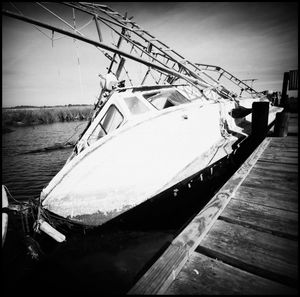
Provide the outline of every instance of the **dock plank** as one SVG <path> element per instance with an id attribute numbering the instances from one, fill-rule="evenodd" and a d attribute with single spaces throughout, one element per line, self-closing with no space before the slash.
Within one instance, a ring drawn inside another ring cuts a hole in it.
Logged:
<path id="1" fill-rule="evenodd" d="M 186 261 L 188 257 L 188 252 L 184 246 L 179 245 L 171 244 L 167 249 L 163 255 L 159 258 L 156 265 L 151 266 L 149 270 L 145 273 L 143 277 L 143 281 L 139 282 L 127 293 L 131 295 L 148 294 L 159 294 L 165 291 L 170 284 L 174 279 L 179 272 Z"/>
<path id="2" fill-rule="evenodd" d="M 297 147 L 298 145 L 298 137 L 292 136 L 288 136 L 286 137 L 272 137 L 272 141 L 270 145 L 271 147 L 274 146 L 274 147 L 279 146 L 284 146 L 288 148 L 291 147 Z"/>
<path id="3" fill-rule="evenodd" d="M 291 146 L 285 147 L 283 151 L 282 149 L 282 145 L 272 145 L 272 141 L 266 151 L 268 152 L 269 151 L 273 151 L 277 152 L 279 151 L 283 153 L 283 154 L 293 152 L 298 152 L 298 146 L 293 146 L 295 145 Z"/>
<path id="4" fill-rule="evenodd" d="M 247 202 L 236 199 L 231 199 L 225 210 L 224 210 L 219 218 L 224 219 L 228 222 L 250 227 L 254 229 L 272 233 L 277 235 L 282 236 L 287 238 L 296 239 L 298 235 L 298 213 L 288 211 L 252 203 Z"/>
<path id="5" fill-rule="evenodd" d="M 274 142 L 274 143 L 272 142 L 269 147 L 271 148 L 278 149 L 287 150 L 291 150 L 298 149 L 298 143 L 289 143 L 291 144 L 286 143 Z"/>
<path id="6" fill-rule="evenodd" d="M 285 164 L 283 167 L 282 165 L 271 161 L 267 162 L 263 162 L 259 160 L 258 160 L 255 165 L 255 169 L 271 170 L 274 172 L 287 173 L 293 173 L 298 175 L 298 167 L 293 164 Z"/>
<path id="7" fill-rule="evenodd" d="M 264 182 L 275 182 L 288 183 L 297 188 L 298 174 L 297 172 L 285 171 L 284 174 L 281 170 L 276 171 L 266 168 L 256 167 L 256 166 L 252 169 L 251 173 L 251 177 L 255 178 L 259 178 L 264 180 Z M 283 167 L 285 166 L 281 166 L 281 168 Z"/>
<path id="8" fill-rule="evenodd" d="M 296 241 L 276 236 L 239 225 L 226 222 L 222 220 L 218 220 L 210 230 L 209 234 L 202 240 L 196 251 L 211 257 L 216 258 L 224 262 L 249 272 L 290 286 L 294 286 L 298 277 L 298 271 L 297 267 L 298 257 L 298 242 Z"/>
<path id="9" fill-rule="evenodd" d="M 249 186 L 242 184 L 237 191 L 235 195 L 239 200 L 251 203 L 255 203 L 260 205 L 267 206 L 279 209 L 287 210 L 289 211 L 298 213 L 298 193 L 294 192 L 292 193 L 288 193 L 288 197 L 281 192 L 275 189 L 270 189 L 267 191 L 264 189 L 253 188 L 253 185 Z M 235 197 L 232 198 L 235 199 Z"/>
<path id="10" fill-rule="evenodd" d="M 298 180 L 298 174 L 297 172 L 289 171 L 285 171 L 285 172 L 281 170 L 280 169 L 275 171 L 269 168 L 265 168 L 257 167 L 256 166 L 252 169 L 251 174 L 251 176 L 264 179 L 266 181 L 274 181 L 283 182 L 288 181 L 286 182 L 297 184 Z M 282 165 L 281 168 L 283 167 Z"/>
<path id="11" fill-rule="evenodd" d="M 286 164 L 293 164 L 298 165 L 298 157 L 288 157 L 282 156 L 279 154 L 266 154 L 259 159 L 262 161 L 271 161 L 275 163 Z"/>
<path id="12" fill-rule="evenodd" d="M 251 176 L 242 184 L 249 187 L 261 189 L 270 190 L 274 189 L 284 194 L 288 194 L 290 193 L 294 194 L 298 193 L 298 185 L 292 182 L 279 183 L 275 181 L 267 181 L 267 182 L 263 179 L 258 177 L 252 176 Z"/>
<path id="13" fill-rule="evenodd" d="M 266 156 L 273 155 L 275 159 L 276 158 L 278 157 L 293 158 L 298 158 L 298 150 L 295 150 L 295 148 L 290 148 L 288 152 L 288 149 L 284 150 L 284 151 L 280 149 L 274 149 L 271 147 L 266 150 L 263 155 Z M 293 150 L 295 151 L 292 151 Z"/>
<path id="14" fill-rule="evenodd" d="M 293 288 L 280 284 L 234 267 L 225 263 L 198 253 L 193 253 L 177 277 L 170 286 L 165 293 L 169 295 L 214 295 L 253 294 L 254 291 L 257 295 L 282 294 L 296 294 L 297 290 Z"/>

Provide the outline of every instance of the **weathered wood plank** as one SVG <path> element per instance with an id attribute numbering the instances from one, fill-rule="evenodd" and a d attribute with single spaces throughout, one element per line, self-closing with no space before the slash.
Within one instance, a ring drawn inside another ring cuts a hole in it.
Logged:
<path id="1" fill-rule="evenodd" d="M 263 156 L 261 157 L 272 157 L 276 159 L 279 158 L 298 158 L 298 153 L 297 151 L 293 152 L 289 152 L 285 150 L 279 151 L 271 150 L 271 149 L 269 150 L 264 152 Z"/>
<path id="2" fill-rule="evenodd" d="M 268 176 L 266 172 L 265 175 L 257 174 L 252 174 L 245 180 L 244 184 L 248 186 L 252 186 L 255 190 L 256 187 L 260 189 L 263 188 L 267 190 L 272 189 L 276 189 L 280 191 L 280 192 L 291 193 L 293 194 L 298 192 L 298 185 L 297 180 L 294 176 L 292 177 L 287 174 L 281 177 L 272 174 Z"/>
<path id="3" fill-rule="evenodd" d="M 271 137 L 271 141 L 270 146 L 273 147 L 279 146 L 284 144 L 287 147 L 298 147 L 298 136 L 289 136 L 285 137 Z"/>
<path id="4" fill-rule="evenodd" d="M 293 164 L 281 164 L 269 161 L 267 162 L 259 160 L 256 164 L 255 166 L 255 170 L 266 171 L 266 174 L 276 174 L 276 176 L 280 175 L 297 176 L 298 176 L 298 167 Z"/>
<path id="5" fill-rule="evenodd" d="M 209 202 L 195 217 L 189 224 L 173 241 L 171 245 L 167 250 L 152 266 L 133 287 L 129 292 L 129 294 L 158 294 L 163 293 L 175 278 L 187 259 L 187 254 L 193 251 L 204 237 L 222 212 L 239 186 L 244 180 L 271 140 L 266 138 L 244 163 L 240 168 L 212 199 Z M 181 249 L 183 254 L 180 253 L 170 258 L 168 255 L 173 246 Z M 176 269 L 176 267 L 180 267 L 180 269 Z"/>
<path id="6" fill-rule="evenodd" d="M 276 137 L 271 139 L 278 142 L 282 141 L 281 142 L 291 141 L 298 142 L 298 137 L 296 136 L 289 136 L 282 138 L 278 138 Z"/>
<path id="7" fill-rule="evenodd" d="M 160 294 L 165 291 L 170 284 L 175 278 L 187 260 L 188 258 L 188 252 L 185 247 L 171 244 L 160 258 L 150 268 L 136 284 L 133 288 L 131 288 L 127 294 L 133 295 L 142 294 Z"/>
<path id="8" fill-rule="evenodd" d="M 276 146 L 284 145 L 286 147 L 297 147 L 298 145 L 298 137 L 296 136 L 288 136 L 286 137 L 274 137 L 270 140 L 272 140 L 270 144 L 271 147 Z"/>
<path id="9" fill-rule="evenodd" d="M 294 285 L 298 277 L 298 242 L 249 228 L 219 220 L 218 220 L 211 229 L 208 235 L 201 242 L 197 249 L 198 252 L 220 260 L 241 269 L 275 281 L 289 285 Z"/>
<path id="10" fill-rule="evenodd" d="M 171 295 L 213 295 L 254 294 L 262 295 L 277 294 L 296 294 L 298 290 L 255 275 L 244 271 L 217 260 L 198 253 L 192 253 L 191 256 L 174 281 L 165 293 Z"/>
<path id="11" fill-rule="evenodd" d="M 296 136 L 291 136 L 287 135 L 289 136 L 282 138 L 284 137 L 272 137 L 272 140 L 275 142 L 298 142 L 298 137 Z"/>
<path id="12" fill-rule="evenodd" d="M 277 143 L 275 144 L 273 143 L 268 147 L 272 148 L 285 150 L 288 149 L 298 149 L 298 144 L 294 144 L 294 143 L 291 145 L 290 145 L 287 143 Z"/>
<path id="13" fill-rule="evenodd" d="M 281 149 L 271 148 L 267 148 L 269 149 L 265 151 L 263 155 L 269 155 L 273 154 L 275 158 L 278 156 L 289 158 L 298 158 L 298 148 L 291 148 L 283 150 Z M 290 150 L 294 149 L 293 150 L 293 151 Z"/>
<path id="14" fill-rule="evenodd" d="M 275 163 L 288 164 L 292 164 L 296 166 L 298 165 L 298 158 L 299 157 L 295 158 L 286 157 L 278 155 L 277 156 L 272 154 L 267 154 L 269 155 L 265 155 L 260 158 L 260 161 L 271 161 Z"/>
<path id="15" fill-rule="evenodd" d="M 279 146 L 270 145 L 266 150 L 266 152 L 273 151 L 277 152 L 279 151 L 284 153 L 286 152 L 290 153 L 288 152 L 298 152 L 298 146 L 289 146 L 284 148 L 284 150 L 282 150 L 282 146 L 281 145 Z"/>
<path id="16" fill-rule="evenodd" d="M 225 210 L 222 213 L 219 219 L 224 219 L 229 222 L 239 224 L 250 227 L 254 229 L 259 230 L 266 232 L 271 232 L 277 235 L 293 239 L 296 239 L 298 235 L 298 213 L 281 210 L 274 208 L 246 202 L 238 199 L 231 199 Z"/>
<path id="17" fill-rule="evenodd" d="M 298 213 L 298 193 L 292 192 L 294 193 L 289 193 L 285 194 L 274 189 L 268 189 L 268 192 L 264 189 L 254 188 L 252 186 L 248 186 L 243 183 L 238 189 L 235 195 L 232 199 L 236 199 L 235 196 L 239 200 L 258 204 L 275 208 L 280 209 L 286 210 Z"/>
<path id="18" fill-rule="evenodd" d="M 280 192 L 285 193 L 288 195 L 290 193 L 295 194 L 293 193 L 298 193 L 298 187 L 297 183 L 289 182 L 286 181 L 285 183 L 281 182 L 281 183 L 276 182 L 276 180 L 274 181 L 266 180 L 255 177 L 249 176 L 246 181 L 244 181 L 243 185 L 254 188 L 265 189 L 265 190 L 274 189 Z"/>
<path id="19" fill-rule="evenodd" d="M 283 173 L 282 171 L 277 171 L 271 170 L 267 168 L 264 169 L 260 167 L 255 166 L 251 171 L 251 177 L 256 178 L 260 178 L 264 180 L 266 182 L 270 181 L 271 182 L 279 182 L 283 183 L 287 182 L 295 185 L 298 181 L 298 173 L 296 172 L 289 172 L 287 171 Z"/>
<path id="20" fill-rule="evenodd" d="M 292 164 L 286 164 L 284 165 L 272 162 L 262 162 L 259 159 L 255 165 L 255 169 L 270 170 L 272 170 L 272 172 L 287 173 L 293 173 L 298 175 L 298 167 Z"/>

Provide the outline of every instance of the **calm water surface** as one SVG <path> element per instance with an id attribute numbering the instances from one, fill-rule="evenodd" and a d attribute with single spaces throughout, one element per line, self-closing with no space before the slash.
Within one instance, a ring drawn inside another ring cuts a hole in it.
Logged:
<path id="1" fill-rule="evenodd" d="M 6 185 L 15 199 L 22 200 L 38 197 L 42 189 L 48 184 L 51 179 L 62 167 L 71 153 L 72 149 L 70 148 L 37 153 L 23 154 L 27 152 L 51 146 L 57 143 L 63 143 L 68 140 L 76 140 L 85 127 L 88 122 L 69 122 L 65 123 L 56 123 L 48 125 L 43 125 L 24 127 L 19 127 L 13 132 L 2 135 L 2 184 Z"/>

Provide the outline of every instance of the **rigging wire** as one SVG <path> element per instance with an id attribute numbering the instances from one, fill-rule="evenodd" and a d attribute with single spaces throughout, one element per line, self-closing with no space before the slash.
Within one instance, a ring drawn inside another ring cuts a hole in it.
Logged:
<path id="1" fill-rule="evenodd" d="M 125 66 L 122 67 L 124 68 L 127 78 L 128 76 L 129 83 L 130 81 L 131 86 L 133 86 L 132 80 L 131 79 L 126 68 L 125 67 Z"/>
<path id="2" fill-rule="evenodd" d="M 79 73 L 80 86 L 81 94 L 81 100 L 83 99 L 84 95 L 83 88 L 82 77 L 80 61 L 78 48 L 77 43 L 75 38 L 74 37 L 73 41 L 75 44 L 75 49 L 76 53 L 77 61 L 79 68 L 78 67 Z M 73 19 L 74 29 L 74 33 L 76 33 L 76 23 L 75 10 L 73 7 Z"/>
<path id="3" fill-rule="evenodd" d="M 156 84 L 159 84 L 159 79 L 158 82 L 151 71 L 149 72 Z"/>
<path id="4" fill-rule="evenodd" d="M 34 29 L 35 28 L 45 36 L 49 39 L 51 39 L 51 37 L 47 35 L 47 34 L 37 27 L 38 26 L 33 25 Z M 9 2 L 17 11 L 18 13 L 24 16 L 24 15 L 21 10 L 17 8 L 14 4 L 15 3 Z"/>
<path id="5" fill-rule="evenodd" d="M 53 54 L 52 58 L 53 56 L 54 61 L 57 71 L 58 78 L 56 82 L 58 87 L 59 86 L 61 85 L 61 80 L 60 78 L 61 74 L 60 65 L 58 61 L 58 58 L 59 56 L 57 52 L 57 48 L 55 47 L 54 46 L 54 42 L 55 40 L 54 35 L 55 37 L 55 33 L 56 32 L 52 31 L 51 42 L 53 50 L 52 52 Z"/>
<path id="6" fill-rule="evenodd" d="M 112 45 L 116 46 L 116 43 L 113 36 L 113 32 L 114 31 L 110 30 L 112 41 Z"/>
<path id="7" fill-rule="evenodd" d="M 93 20 L 93 16 L 86 24 L 78 28 L 77 31 L 83 30 L 84 29 L 89 25 L 90 25 Z M 60 36 L 62 37 L 58 37 L 54 40 L 57 40 L 65 38 L 70 38 L 67 36 Z"/>

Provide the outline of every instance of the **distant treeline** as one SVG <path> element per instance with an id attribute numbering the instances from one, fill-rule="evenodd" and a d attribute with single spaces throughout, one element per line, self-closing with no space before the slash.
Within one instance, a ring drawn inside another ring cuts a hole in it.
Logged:
<path id="1" fill-rule="evenodd" d="M 45 106 L 47 105 L 41 106 L 24 105 L 20 105 L 13 107 L 5 107 L 2 109 L 22 109 L 27 108 L 25 109 L 32 108 L 46 108 L 63 107 L 77 107 L 88 106 L 92 106 L 88 104 L 69 104 L 67 105 L 61 105 Z"/>
<path id="2" fill-rule="evenodd" d="M 10 132 L 10 127 L 23 126 L 27 126 L 41 124 L 49 124 L 57 122 L 63 122 L 76 121 L 89 120 L 92 114 L 93 106 L 91 105 L 69 105 L 65 106 L 39 107 L 27 106 L 29 107 L 20 106 L 12 108 L 2 108 L 2 132 Z"/>

